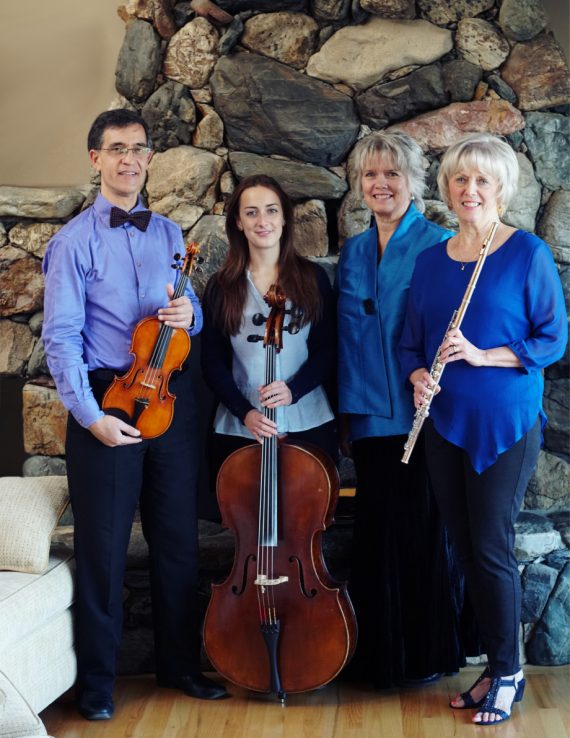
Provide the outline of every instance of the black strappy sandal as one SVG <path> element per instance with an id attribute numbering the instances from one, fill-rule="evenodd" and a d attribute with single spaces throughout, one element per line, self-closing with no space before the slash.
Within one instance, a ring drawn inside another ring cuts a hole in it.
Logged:
<path id="1" fill-rule="evenodd" d="M 472 698 L 471 693 L 485 678 L 491 678 L 488 666 L 481 674 L 468 690 L 462 693 L 454 699 L 462 698 L 464 704 L 460 706 L 453 705 L 450 700 L 449 705 L 452 709 L 475 709 L 480 707 L 486 699 L 486 694 L 477 702 Z"/>
<path id="2" fill-rule="evenodd" d="M 511 715 L 512 705 L 515 702 L 520 702 L 523 698 L 526 681 L 523 676 L 517 683 L 515 676 L 510 678 L 498 677 L 492 679 L 490 688 L 477 713 L 477 714 L 486 713 L 494 715 L 496 719 L 492 721 L 475 720 L 475 715 L 472 721 L 477 725 L 486 726 L 496 725 L 509 719 Z M 496 701 L 500 687 L 511 687 L 516 690 L 508 712 L 496 706 Z"/>

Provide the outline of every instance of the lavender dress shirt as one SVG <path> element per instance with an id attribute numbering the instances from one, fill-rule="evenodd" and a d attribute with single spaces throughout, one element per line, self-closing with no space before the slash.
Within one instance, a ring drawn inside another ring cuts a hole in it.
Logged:
<path id="1" fill-rule="evenodd" d="M 93 205 L 71 220 L 50 240 L 44 259 L 45 288 L 43 338 L 48 364 L 63 404 L 83 427 L 87 427 L 104 415 L 89 385 L 87 372 L 99 368 L 125 370 L 133 363 L 129 352 L 133 329 L 142 318 L 157 314 L 157 309 L 167 305 L 166 283 L 176 283 L 179 273 L 171 268 L 176 253 L 184 255 L 185 250 L 179 225 L 154 212 L 145 233 L 129 223 L 113 229 L 109 224 L 111 205 L 100 193 Z M 197 297 L 188 281 L 186 292 L 194 307 L 194 323 L 188 334 L 196 335 L 202 328 L 202 311 Z M 143 209 L 139 201 L 133 210 Z"/>

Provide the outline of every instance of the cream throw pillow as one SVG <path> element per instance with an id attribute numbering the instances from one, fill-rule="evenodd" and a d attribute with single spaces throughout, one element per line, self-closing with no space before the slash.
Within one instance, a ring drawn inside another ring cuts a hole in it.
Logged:
<path id="1" fill-rule="evenodd" d="M 0 738 L 28 738 L 32 736 L 46 736 L 46 730 L 41 720 L 3 672 L 0 672 Z"/>
<path id="2" fill-rule="evenodd" d="M 68 503 L 67 480 L 65 476 L 45 476 L 41 477 L 0 477 L 0 570 L 7 570 L 40 574 L 47 568 L 52 533 Z"/>

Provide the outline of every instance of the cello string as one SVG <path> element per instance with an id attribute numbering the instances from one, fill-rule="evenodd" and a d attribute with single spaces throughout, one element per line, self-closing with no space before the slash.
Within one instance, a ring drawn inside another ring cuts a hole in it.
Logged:
<path id="1" fill-rule="evenodd" d="M 258 530 L 258 576 L 267 577 L 266 558 L 267 528 L 267 509 L 268 505 L 267 492 L 268 452 L 268 446 L 267 439 L 263 440 L 261 451 L 262 465 L 261 469 L 260 490 L 259 529 Z M 266 585 L 260 584 L 258 587 L 258 593 L 261 600 L 263 616 L 262 623 L 267 623 L 267 606 Z M 269 369 L 270 353 L 271 346 L 266 346 L 265 374 L 264 379 L 266 384 Z M 264 413 L 267 418 L 267 411 L 265 408 Z"/>
<path id="2" fill-rule="evenodd" d="M 273 467 L 274 435 L 264 440 L 267 446 L 267 458 L 265 491 L 266 499 L 266 525 L 265 538 L 266 552 L 265 556 L 266 562 L 266 573 L 269 581 L 273 580 L 272 562 L 271 558 L 273 550 L 273 535 L 272 525 L 273 521 L 272 494 L 272 483 Z M 275 346 L 273 341 L 268 347 L 267 360 L 267 374 L 264 381 L 266 385 L 272 382 L 274 377 L 274 366 Z M 273 585 L 269 585 L 266 591 L 267 595 L 266 597 L 268 612 L 268 622 L 272 623 L 272 610 L 271 610 L 273 590 Z M 273 418 L 271 409 L 265 408 L 265 414 L 271 421 Z"/>
<path id="3" fill-rule="evenodd" d="M 275 575 L 274 562 L 275 564 L 275 550 L 277 543 L 277 517 L 276 513 L 277 497 L 277 436 L 271 436 L 270 455 L 270 474 L 269 485 L 271 504 L 271 511 L 270 528 L 271 536 L 270 563 L 270 578 L 274 581 Z M 268 378 L 271 382 L 275 380 L 276 356 L 276 347 L 272 343 L 271 360 L 271 376 Z M 275 619 L 275 600 L 274 587 L 277 585 L 273 585 L 270 589 L 269 597 L 270 601 L 270 608 L 273 622 Z M 276 418 L 276 409 L 272 407 L 269 411 L 269 417 L 274 423 Z"/>

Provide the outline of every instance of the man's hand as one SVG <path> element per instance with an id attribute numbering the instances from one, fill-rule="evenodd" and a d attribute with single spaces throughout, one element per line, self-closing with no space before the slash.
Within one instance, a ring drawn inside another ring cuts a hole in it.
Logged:
<path id="1" fill-rule="evenodd" d="M 167 325 L 174 328 L 189 329 L 192 324 L 194 317 L 194 312 L 192 304 L 189 298 L 186 295 L 172 300 L 175 291 L 173 285 L 168 283 L 166 289 L 169 300 L 167 307 L 158 309 L 158 319 Z"/>
<path id="2" fill-rule="evenodd" d="M 134 427 L 115 417 L 110 415 L 105 415 L 87 428 L 100 442 L 109 447 L 134 444 L 139 443 L 143 440 L 140 436 L 140 431 Z"/>

